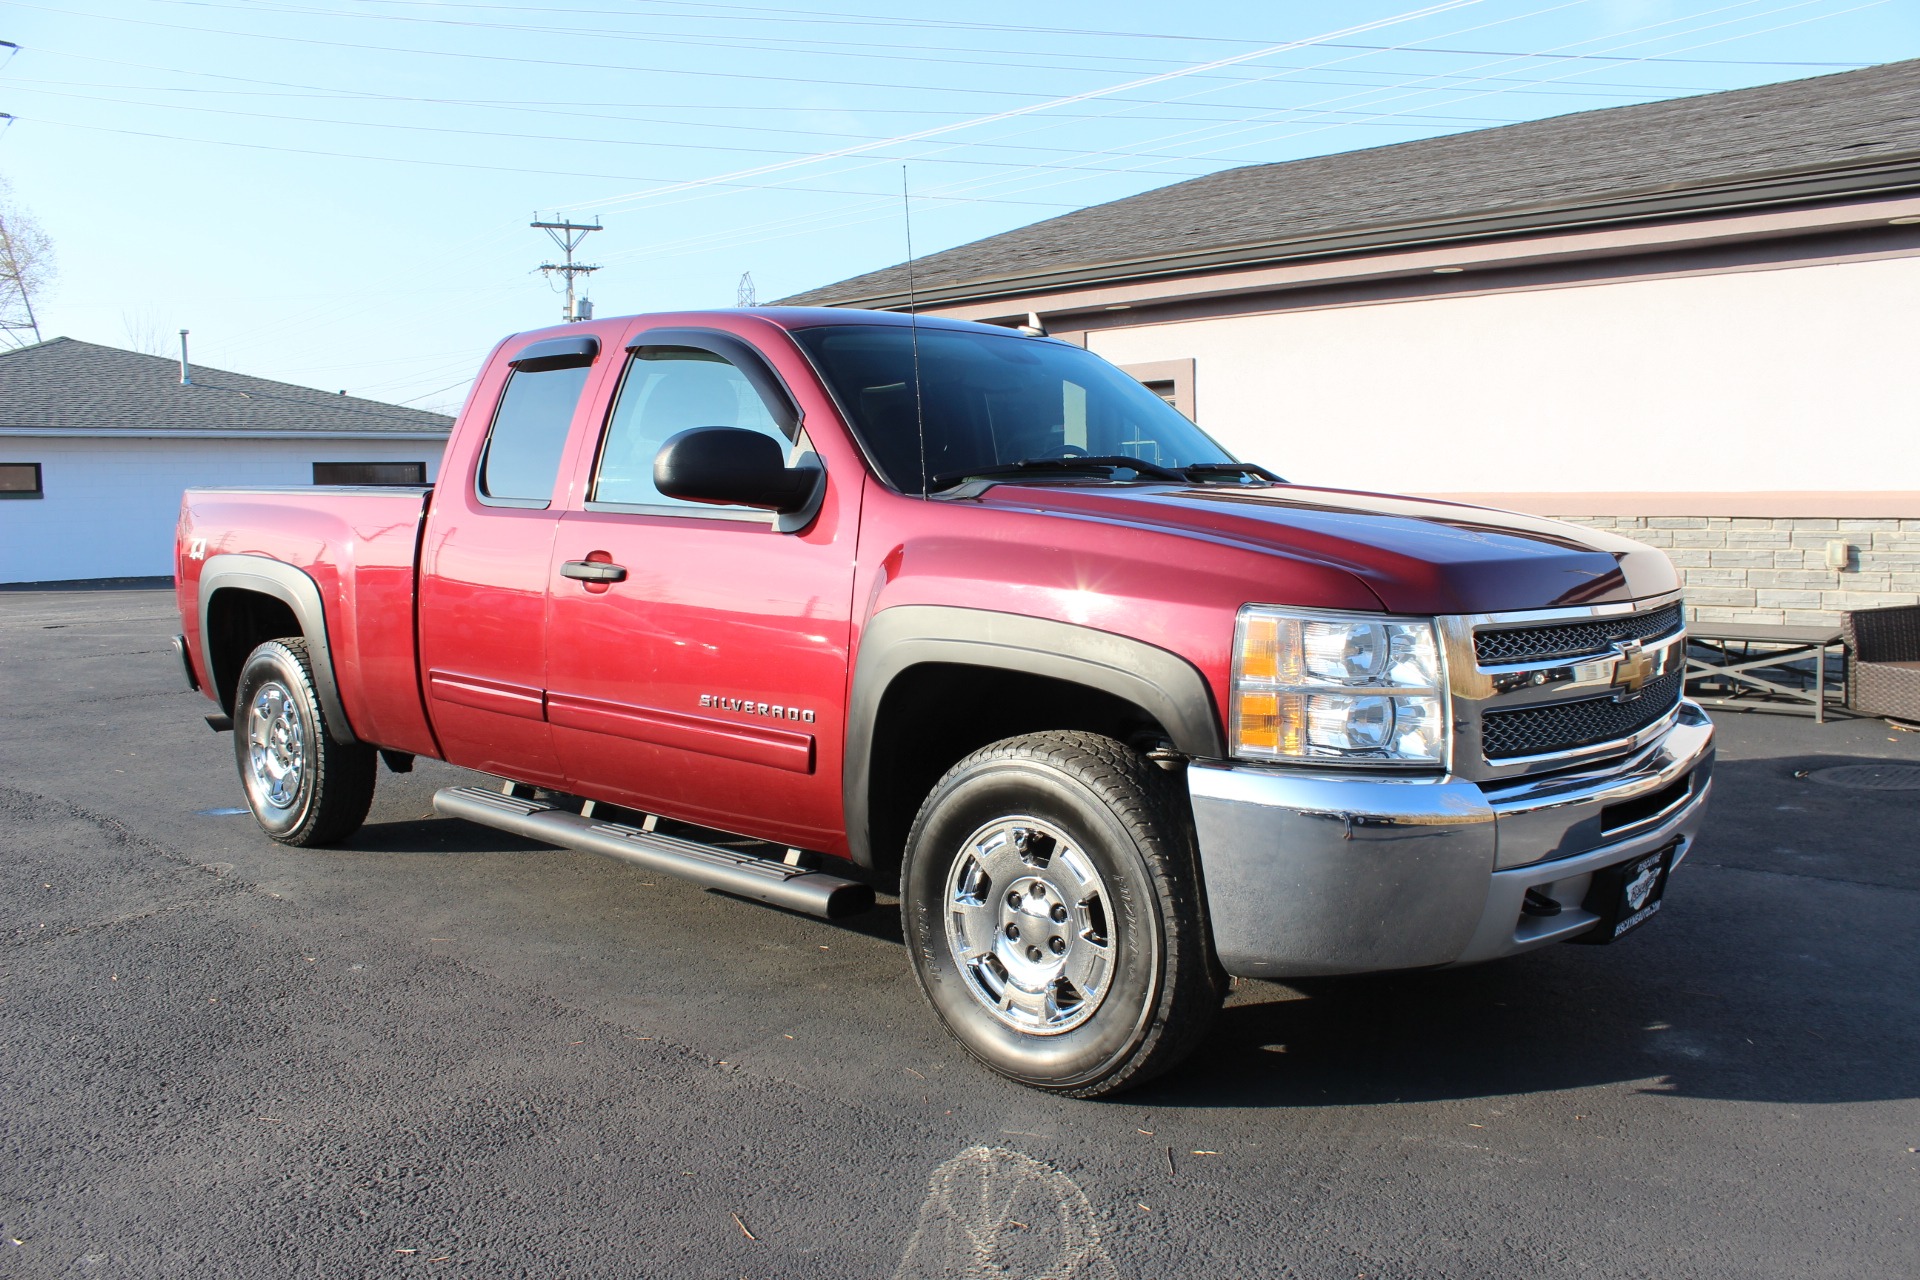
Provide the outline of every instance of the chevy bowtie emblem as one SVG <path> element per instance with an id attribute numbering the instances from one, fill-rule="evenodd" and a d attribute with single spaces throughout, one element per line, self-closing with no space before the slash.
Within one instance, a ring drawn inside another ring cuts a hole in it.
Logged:
<path id="1" fill-rule="evenodd" d="M 1611 682 L 1617 700 L 1625 701 L 1637 696 L 1654 673 L 1655 663 L 1653 656 L 1646 653 L 1638 640 L 1618 641 L 1615 646 L 1619 654 Z"/>

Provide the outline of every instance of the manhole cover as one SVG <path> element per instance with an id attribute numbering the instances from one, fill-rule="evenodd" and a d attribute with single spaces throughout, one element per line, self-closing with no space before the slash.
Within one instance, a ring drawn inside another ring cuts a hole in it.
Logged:
<path id="1" fill-rule="evenodd" d="M 1920 790 L 1920 766 L 1904 764 L 1886 764 L 1882 765 L 1852 765 L 1832 767 L 1815 771 L 1809 775 L 1809 780 L 1831 786 L 1863 790 Z"/>

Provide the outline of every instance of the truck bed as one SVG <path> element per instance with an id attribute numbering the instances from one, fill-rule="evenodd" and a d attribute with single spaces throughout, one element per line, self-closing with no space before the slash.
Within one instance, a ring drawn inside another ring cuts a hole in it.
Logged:
<path id="1" fill-rule="evenodd" d="M 176 585 L 195 672 L 205 687 L 218 690 L 228 705 L 238 665 L 222 649 L 217 625 L 211 638 L 199 633 L 207 618 L 216 614 L 217 584 L 203 601 L 200 581 L 207 565 L 224 556 L 260 557 L 300 570 L 318 587 L 341 702 L 354 737 L 389 749 L 438 756 L 438 750 L 427 720 L 419 685 L 415 625 L 417 560 L 424 517 L 431 498 L 431 486 L 308 486 L 304 487 L 191 489 L 184 493 L 177 542 Z"/>

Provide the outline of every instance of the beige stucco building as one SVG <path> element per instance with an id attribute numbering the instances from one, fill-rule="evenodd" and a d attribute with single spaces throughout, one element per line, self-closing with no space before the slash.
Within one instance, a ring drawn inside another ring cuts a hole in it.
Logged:
<path id="1" fill-rule="evenodd" d="M 1438 495 L 1605 525 L 1668 549 L 1685 571 L 1698 617 L 1761 622 L 1828 623 L 1843 609 L 1920 600 L 1920 177 L 1920 61 L 1757 88 L 1599 111 L 1362 151 L 1223 172 L 1026 227 L 918 260 L 916 302 L 923 312 L 1006 324 L 1037 314 L 1051 334 L 1086 345 L 1155 385 L 1233 451 L 1298 482 Z M 903 265 L 802 294 L 788 302 L 898 308 L 908 306 Z"/>

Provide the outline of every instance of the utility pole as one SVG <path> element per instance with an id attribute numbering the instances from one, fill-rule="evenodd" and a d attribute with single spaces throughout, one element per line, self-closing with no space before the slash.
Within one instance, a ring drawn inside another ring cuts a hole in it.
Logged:
<path id="1" fill-rule="evenodd" d="M 738 283 L 736 293 L 736 306 L 742 308 L 751 308 L 757 306 L 757 290 L 750 272 L 744 272 Z"/>
<path id="2" fill-rule="evenodd" d="M 549 276 L 558 273 L 564 277 L 566 297 L 564 318 L 568 323 L 591 319 L 592 310 L 591 301 L 583 297 L 576 302 L 575 277 L 588 275 L 600 269 L 599 265 L 576 263 L 573 254 L 588 234 L 602 229 L 597 216 L 593 224 L 575 223 L 556 214 L 554 221 L 542 221 L 537 213 L 531 227 L 544 230 L 564 253 L 564 263 L 542 263 L 540 270 Z"/>

